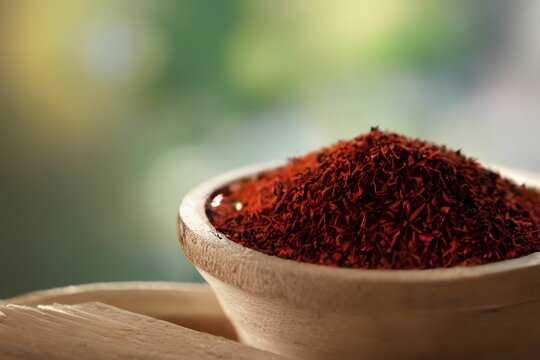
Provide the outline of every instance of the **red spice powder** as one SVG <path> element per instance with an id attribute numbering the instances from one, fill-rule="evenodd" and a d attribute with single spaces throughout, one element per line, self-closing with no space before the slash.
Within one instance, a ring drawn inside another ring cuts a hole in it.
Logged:
<path id="1" fill-rule="evenodd" d="M 215 228 L 235 242 L 258 251 L 287 259 L 332 266 L 377 269 L 422 269 L 481 264 L 519 257 L 540 251 L 540 192 L 517 184 L 481 166 L 475 161 L 445 147 L 372 128 L 370 133 L 291 160 L 285 166 L 268 172 L 255 179 L 247 180 L 236 190 L 225 189 L 207 204 L 207 214 Z"/>

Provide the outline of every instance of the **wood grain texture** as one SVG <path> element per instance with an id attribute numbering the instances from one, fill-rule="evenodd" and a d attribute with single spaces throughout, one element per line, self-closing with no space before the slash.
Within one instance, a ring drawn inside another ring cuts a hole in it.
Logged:
<path id="1" fill-rule="evenodd" d="M 10 304 L 0 306 L 0 359 L 76 359 L 80 360 L 91 359 L 227 359 L 284 359 L 283 357 L 249 347 L 224 338 L 202 333 L 143 315 L 133 313 L 100 303 L 87 303 L 75 305 L 42 305 L 34 307 Z"/>
<path id="2" fill-rule="evenodd" d="M 96 283 L 71 286 L 37 291 L 0 301 L 0 305 L 6 303 L 34 306 L 58 303 L 63 304 L 76 304 L 90 302 L 100 302 L 136 313 L 171 322 L 192 329 L 236 340 L 237 337 L 232 325 L 223 312 L 211 288 L 205 284 L 166 282 L 110 282 L 108 283 Z"/>

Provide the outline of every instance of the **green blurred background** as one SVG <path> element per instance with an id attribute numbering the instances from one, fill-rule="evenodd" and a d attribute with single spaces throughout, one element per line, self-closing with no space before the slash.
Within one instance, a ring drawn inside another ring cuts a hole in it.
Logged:
<path id="1" fill-rule="evenodd" d="M 0 298 L 32 290 L 85 282 L 129 280 L 201 281 L 182 254 L 175 234 L 175 215 L 182 196 L 192 187 L 207 178 L 234 167 L 266 160 L 283 158 L 368 131 L 371 125 L 448 144 L 482 160 L 533 170 L 540 170 L 538 137 L 540 121 L 540 2 L 536 1 L 325 0 L 268 1 L 250 0 L 224 1 L 122 0 L 0 0 L 0 222 Z"/>

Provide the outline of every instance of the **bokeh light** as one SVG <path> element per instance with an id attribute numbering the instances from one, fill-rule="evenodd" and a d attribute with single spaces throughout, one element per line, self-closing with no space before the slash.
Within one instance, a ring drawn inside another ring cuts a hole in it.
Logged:
<path id="1" fill-rule="evenodd" d="M 535 0 L 501 1 L 432 1 L 428 0 L 364 1 L 291 1 L 238 0 L 210 1 L 136 0 L 130 1 L 8 0 L 0 3 L 0 132 L 3 136 L 0 160 L 2 164 L 0 222 L 3 249 L 0 253 L 0 298 L 31 290 L 84 282 L 126 280 L 158 280 L 201 281 L 199 276 L 183 256 L 176 238 L 175 212 L 182 196 L 192 187 L 214 175 L 247 164 L 290 157 L 341 139 L 350 138 L 377 126 L 447 144 L 481 160 L 540 172 L 539 146 L 535 136 L 540 131 L 540 41 L 540 7 Z"/>

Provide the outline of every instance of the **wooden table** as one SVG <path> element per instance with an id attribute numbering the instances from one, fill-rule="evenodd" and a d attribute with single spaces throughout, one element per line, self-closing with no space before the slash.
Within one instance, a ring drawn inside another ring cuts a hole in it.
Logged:
<path id="1" fill-rule="evenodd" d="M 234 342 L 234 330 L 222 311 L 213 293 L 206 285 L 169 283 L 119 283 L 93 284 L 42 291 L 0 301 L 0 359 L 140 359 L 283 359 L 283 357 Z"/>

